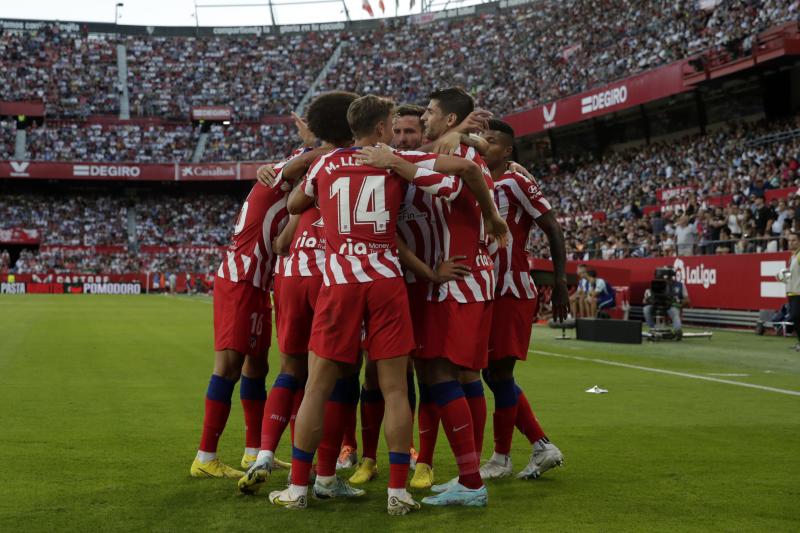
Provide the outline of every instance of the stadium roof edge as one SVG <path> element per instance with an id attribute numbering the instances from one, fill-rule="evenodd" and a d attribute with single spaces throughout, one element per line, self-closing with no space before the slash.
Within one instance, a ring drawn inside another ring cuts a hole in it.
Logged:
<path id="1" fill-rule="evenodd" d="M 445 20 L 452 20 L 492 13 L 508 8 L 537 3 L 543 0 L 497 0 L 499 1 L 452 9 L 404 16 L 364 20 L 301 24 L 240 26 L 156 26 L 122 25 L 98 22 L 16 19 L 0 19 L 0 31 L 16 31 L 20 32 L 37 31 L 49 25 L 55 25 L 62 31 L 77 33 L 83 32 L 128 35 L 207 37 L 216 36 L 248 36 L 277 35 L 312 32 L 363 31 L 383 26 L 388 23 L 403 22 L 414 24 L 425 24 Z"/>

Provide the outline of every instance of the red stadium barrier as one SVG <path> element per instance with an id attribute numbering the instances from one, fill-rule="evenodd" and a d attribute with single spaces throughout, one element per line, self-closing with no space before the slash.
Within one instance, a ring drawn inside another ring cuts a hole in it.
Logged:
<path id="1" fill-rule="evenodd" d="M 625 285 L 625 279 L 619 277 L 619 270 L 627 270 L 630 289 L 629 299 L 632 304 L 641 304 L 645 290 L 650 286 L 656 267 L 671 266 L 676 270 L 677 277 L 686 284 L 693 307 L 715 309 L 746 310 L 776 309 L 786 302 L 785 285 L 775 279 L 775 275 L 783 268 L 787 267 L 790 255 L 787 251 L 779 253 L 640 258 L 613 260 L 592 260 L 580 262 L 569 262 L 567 271 L 575 273 L 578 263 L 585 263 L 614 285 Z M 535 259 L 531 262 L 535 269 L 552 271 L 552 263 L 548 260 Z"/>
<path id="2" fill-rule="evenodd" d="M 215 181 L 238 180 L 256 180 L 256 170 L 266 162 L 216 163 L 191 164 L 187 163 L 157 164 L 126 162 L 114 163 L 74 162 L 1 161 L 0 161 L 0 178 L 93 180 L 130 181 Z"/>

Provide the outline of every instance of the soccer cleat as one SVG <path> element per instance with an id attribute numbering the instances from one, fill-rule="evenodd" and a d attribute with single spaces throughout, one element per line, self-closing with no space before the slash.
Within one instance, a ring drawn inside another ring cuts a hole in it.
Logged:
<path id="1" fill-rule="evenodd" d="M 445 483 L 431 486 L 431 490 L 436 493 L 441 493 L 446 491 L 458 484 L 458 477 L 455 477 Z"/>
<path id="2" fill-rule="evenodd" d="M 475 489 L 470 489 L 456 482 L 452 487 L 438 494 L 423 498 L 422 503 L 435 506 L 443 506 L 456 505 L 482 507 L 486 506 L 488 502 L 488 493 L 485 486 Z"/>
<path id="3" fill-rule="evenodd" d="M 534 445 L 530 460 L 528 464 L 516 477 L 519 479 L 536 479 L 549 470 L 557 466 L 563 466 L 564 458 L 560 450 L 554 445 L 548 442 L 544 443 L 537 441 Z"/>
<path id="4" fill-rule="evenodd" d="M 401 496 L 389 496 L 388 498 L 387 511 L 389 515 L 396 516 L 401 516 L 420 509 L 421 507 L 420 503 L 414 500 L 412 496 L 405 490 L 405 494 Z"/>
<path id="5" fill-rule="evenodd" d="M 418 453 L 416 449 L 412 446 L 410 449 L 410 469 L 415 471 L 418 458 Z"/>
<path id="6" fill-rule="evenodd" d="M 357 469 L 349 479 L 349 483 L 356 485 L 368 482 L 375 478 L 377 474 L 377 467 L 375 461 L 372 459 L 362 457 Z"/>
<path id="7" fill-rule="evenodd" d="M 198 478 L 238 478 L 244 475 L 244 472 L 231 467 L 223 463 L 217 458 L 205 463 L 201 462 L 199 459 L 195 458 L 190 469 L 190 476 Z"/>
<path id="8" fill-rule="evenodd" d="M 297 496 L 292 496 L 290 489 L 289 488 L 279 491 L 274 491 L 269 494 L 269 500 L 272 504 L 284 507 L 293 510 L 305 509 L 307 506 L 307 497 L 303 495 Z"/>
<path id="9" fill-rule="evenodd" d="M 357 465 L 358 461 L 357 450 L 350 446 L 342 446 L 336 465 L 336 470 L 350 468 Z"/>
<path id="10" fill-rule="evenodd" d="M 417 463 L 413 476 L 409 484 L 411 488 L 418 489 L 428 489 L 433 485 L 434 477 L 433 469 L 430 465 L 423 463 Z"/>
<path id="11" fill-rule="evenodd" d="M 254 463 L 248 470 L 239 480 L 237 484 L 238 493 L 251 495 L 257 493 L 261 487 L 269 478 L 272 470 L 271 465 L 267 462 L 262 463 Z"/>
<path id="12" fill-rule="evenodd" d="M 240 463 L 243 470 L 246 471 L 256 462 L 257 455 L 252 455 L 245 453 L 244 454 Z"/>
<path id="13" fill-rule="evenodd" d="M 483 480 L 492 479 L 499 479 L 511 476 L 513 473 L 513 468 L 511 460 L 509 456 L 505 456 L 503 462 L 498 461 L 495 456 L 480 467 L 480 475 Z"/>
<path id="14" fill-rule="evenodd" d="M 334 499 L 360 497 L 365 494 L 365 490 L 354 488 L 338 476 L 334 476 L 333 480 L 327 484 L 320 481 L 319 476 L 315 481 L 313 489 L 314 497 L 318 499 Z"/>

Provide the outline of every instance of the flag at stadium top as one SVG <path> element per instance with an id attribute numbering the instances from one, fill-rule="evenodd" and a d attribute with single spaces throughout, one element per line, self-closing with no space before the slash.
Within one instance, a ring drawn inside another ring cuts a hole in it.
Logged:
<path id="1" fill-rule="evenodd" d="M 487 0 L 399 0 L 392 2 L 361 0 L 173 0 L 166 2 L 160 0 L 83 0 L 79 2 L 64 2 L 60 0 L 31 0 L 27 2 L 0 2 L 0 19 L 19 19 L 117 23 L 121 25 L 164 26 L 239 26 L 317 23 L 383 18 L 467 7 L 491 2 Z"/>

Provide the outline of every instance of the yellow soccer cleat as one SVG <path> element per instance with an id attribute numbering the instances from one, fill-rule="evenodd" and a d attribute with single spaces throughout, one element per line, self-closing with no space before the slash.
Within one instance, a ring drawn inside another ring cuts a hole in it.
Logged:
<path id="1" fill-rule="evenodd" d="M 252 455 L 245 452 L 240 463 L 243 470 L 247 471 L 255 462 L 257 458 L 257 455 Z"/>
<path id="2" fill-rule="evenodd" d="M 369 458 L 362 458 L 362 459 L 353 475 L 349 478 L 349 482 L 354 485 L 363 484 L 368 482 L 375 478 L 377 474 L 377 467 L 375 461 Z"/>
<path id="3" fill-rule="evenodd" d="M 199 459 L 195 458 L 190 469 L 190 476 L 198 478 L 233 478 L 237 479 L 245 475 L 245 473 L 222 463 L 217 457 L 208 462 L 203 463 Z"/>
<path id="4" fill-rule="evenodd" d="M 416 489 L 428 489 L 434 484 L 434 474 L 431 466 L 424 463 L 417 463 L 413 476 L 410 482 L 410 487 Z"/>

